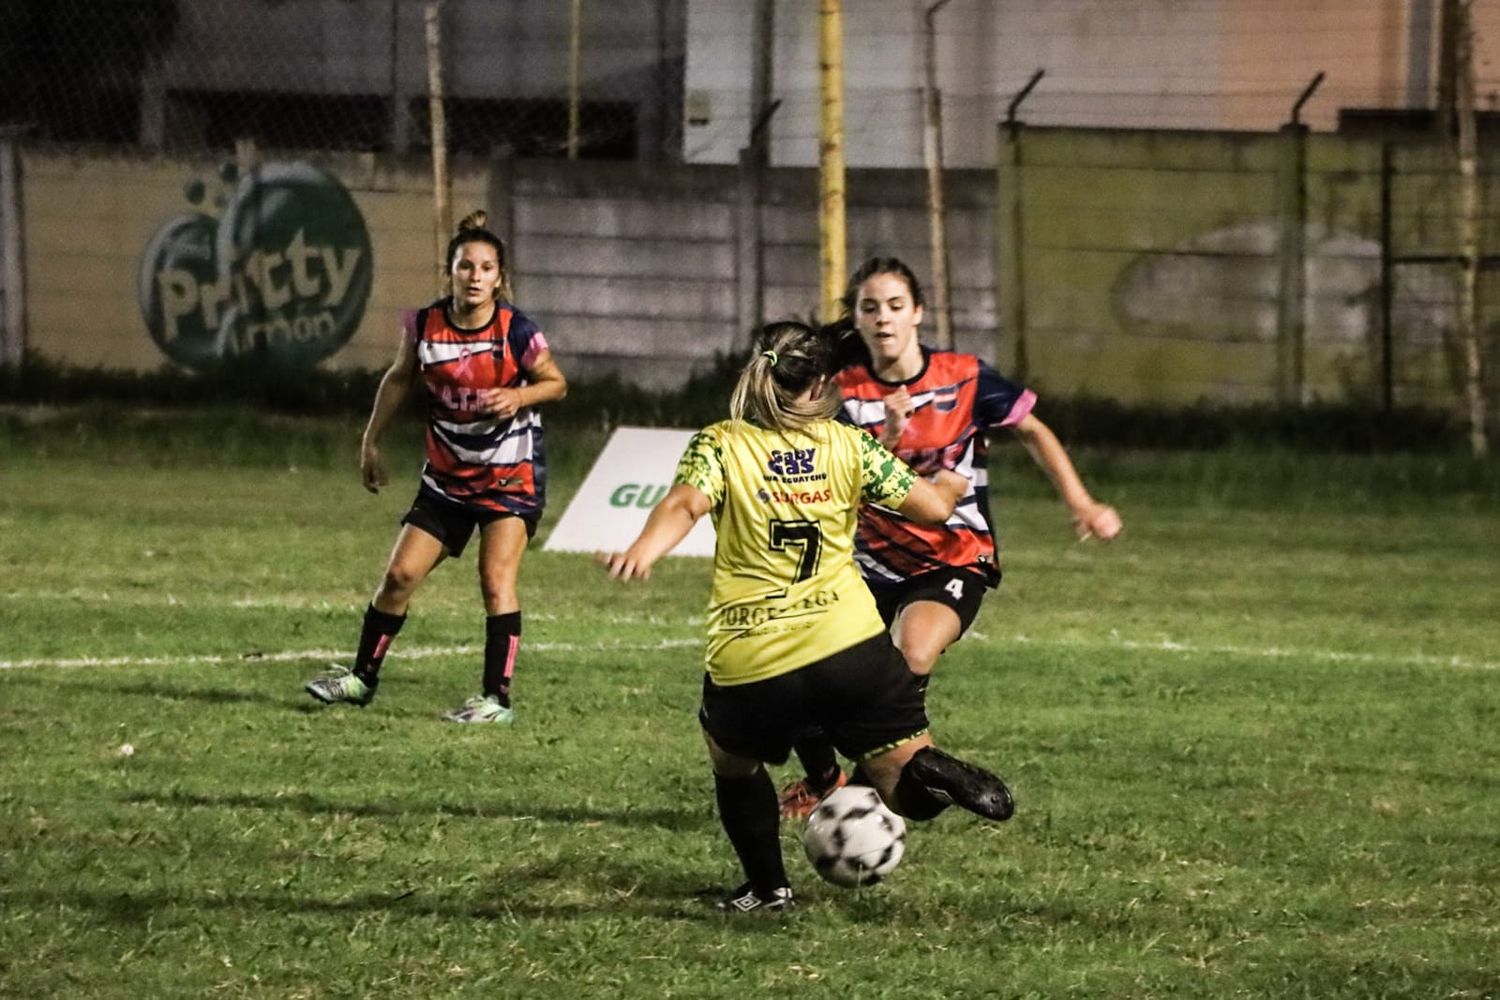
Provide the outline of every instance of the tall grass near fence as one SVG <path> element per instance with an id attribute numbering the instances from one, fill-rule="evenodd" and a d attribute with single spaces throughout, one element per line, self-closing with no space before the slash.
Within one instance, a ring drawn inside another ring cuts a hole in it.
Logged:
<path id="1" fill-rule="evenodd" d="M 1495 729 L 1500 702 L 1500 479 L 1495 466 L 1443 455 L 1332 456 L 1240 447 L 1208 452 L 1077 452 L 1094 491 L 1120 505 L 1128 532 L 1115 546 L 1077 545 L 1040 475 L 1012 448 L 999 448 L 995 482 L 1007 577 L 968 636 L 939 663 L 930 698 L 939 740 L 1006 773 L 1020 801 L 1016 819 L 998 827 L 951 813 L 912 832 L 907 858 L 887 884 L 854 894 L 824 885 L 797 858 L 794 828 L 784 833 L 802 906 L 790 921 L 725 922 L 698 895 L 734 882 L 694 719 L 706 563 L 672 559 L 642 588 L 609 587 L 586 557 L 531 551 L 522 570 L 527 630 L 516 681 L 518 725 L 480 732 L 442 725 L 436 716 L 475 690 L 483 622 L 471 557 L 441 567 L 420 594 L 370 709 L 317 709 L 299 692 L 302 679 L 346 652 L 414 482 L 417 429 L 398 427 L 389 444 L 397 484 L 377 498 L 360 491 L 352 465 L 359 420 L 90 411 L 0 424 L 0 996 L 381 996 L 865 997 L 1486 997 L 1500 994 L 1500 802 Z M 554 435 L 556 498 L 564 503 L 604 438 L 600 428 Z"/>

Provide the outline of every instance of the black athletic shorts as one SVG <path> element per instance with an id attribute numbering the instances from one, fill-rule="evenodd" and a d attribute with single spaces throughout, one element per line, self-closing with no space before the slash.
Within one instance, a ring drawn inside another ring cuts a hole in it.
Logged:
<path id="1" fill-rule="evenodd" d="M 968 630 L 978 613 L 985 593 L 992 585 L 983 575 L 971 568 L 946 568 L 912 577 L 903 582 L 890 585 L 869 585 L 880 615 L 889 629 L 905 605 L 918 601 L 932 601 L 951 607 L 961 620 L 960 636 Z"/>
<path id="2" fill-rule="evenodd" d="M 705 674 L 700 719 L 703 728 L 721 748 L 733 754 L 770 763 L 785 763 L 795 740 L 819 728 L 826 733 L 838 751 L 852 760 L 863 760 L 924 733 L 929 728 L 921 686 L 887 633 L 883 632 L 824 659 L 766 680 L 741 685 L 719 686 Z"/>
<path id="3" fill-rule="evenodd" d="M 444 497 L 423 485 L 420 489 L 410 509 L 399 522 L 420 528 L 438 539 L 452 558 L 460 557 L 475 530 L 495 521 L 508 517 L 518 517 L 525 523 L 528 539 L 534 536 L 540 514 L 524 515 L 461 504 Z"/>

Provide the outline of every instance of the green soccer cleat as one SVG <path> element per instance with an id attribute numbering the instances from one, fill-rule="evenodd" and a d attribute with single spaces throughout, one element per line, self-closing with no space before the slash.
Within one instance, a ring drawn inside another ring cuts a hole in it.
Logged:
<path id="1" fill-rule="evenodd" d="M 310 695 L 319 701 L 328 704 L 343 702 L 363 707 L 371 701 L 375 693 L 375 686 L 367 683 L 356 675 L 347 667 L 335 665 L 327 672 L 316 677 L 307 683 L 304 688 Z"/>
<path id="2" fill-rule="evenodd" d="M 461 723 L 488 723 L 511 724 L 514 720 L 514 713 L 511 707 L 502 705 L 494 695 L 470 697 L 462 706 L 442 715 L 445 721 Z"/>

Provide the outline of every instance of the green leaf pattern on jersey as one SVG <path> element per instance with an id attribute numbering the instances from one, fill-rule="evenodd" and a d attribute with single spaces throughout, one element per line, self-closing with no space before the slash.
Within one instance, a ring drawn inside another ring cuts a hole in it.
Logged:
<path id="1" fill-rule="evenodd" d="M 893 454 L 868 433 L 859 432 L 859 440 L 864 500 L 895 508 L 905 501 L 916 480 L 915 474 L 907 464 Z"/>
<path id="2" fill-rule="evenodd" d="M 692 437 L 678 463 L 674 477 L 674 483 L 692 486 L 717 503 L 724 494 L 724 464 L 721 445 L 718 435 L 713 433 L 714 428 L 710 427 L 699 431 Z"/>

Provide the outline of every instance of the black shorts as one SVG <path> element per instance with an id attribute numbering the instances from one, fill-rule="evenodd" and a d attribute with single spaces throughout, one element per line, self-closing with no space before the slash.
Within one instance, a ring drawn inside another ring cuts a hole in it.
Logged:
<path id="1" fill-rule="evenodd" d="M 413 525 L 437 538 L 451 557 L 460 557 L 475 530 L 495 521 L 508 517 L 518 517 L 525 523 L 528 539 L 534 536 L 540 513 L 526 515 L 461 504 L 440 495 L 424 485 L 419 491 L 410 509 L 403 517 L 400 523 Z"/>
<path id="2" fill-rule="evenodd" d="M 795 740 L 819 728 L 828 735 L 836 749 L 851 760 L 862 760 L 927 732 L 928 724 L 921 685 L 885 632 L 811 664 L 766 680 L 741 685 L 719 686 L 705 675 L 699 721 L 720 748 L 736 755 L 770 763 L 785 763 Z"/>
<path id="3" fill-rule="evenodd" d="M 977 616 L 985 593 L 993 585 L 982 574 L 971 568 L 947 568 L 918 575 L 900 583 L 889 585 L 871 585 L 870 589 L 876 601 L 878 612 L 889 629 L 905 606 L 916 601 L 933 601 L 949 607 L 958 615 L 960 622 L 960 636 L 967 631 Z"/>

